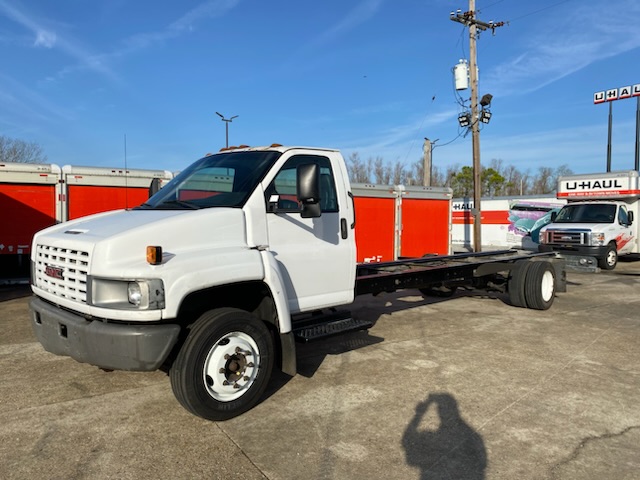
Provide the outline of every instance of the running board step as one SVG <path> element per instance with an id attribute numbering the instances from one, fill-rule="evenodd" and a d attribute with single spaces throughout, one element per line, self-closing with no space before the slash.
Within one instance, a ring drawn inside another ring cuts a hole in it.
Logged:
<path id="1" fill-rule="evenodd" d="M 356 320 L 350 317 L 336 319 L 334 314 L 333 318 L 327 318 L 327 316 L 322 316 L 318 318 L 311 318 L 296 325 L 295 323 L 293 330 L 296 340 L 300 342 L 308 342 L 347 332 L 370 329 L 373 325 L 372 322 L 364 320 Z"/>

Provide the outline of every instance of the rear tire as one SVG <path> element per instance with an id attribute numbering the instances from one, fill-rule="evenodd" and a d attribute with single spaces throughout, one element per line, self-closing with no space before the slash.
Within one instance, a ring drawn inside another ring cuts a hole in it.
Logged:
<path id="1" fill-rule="evenodd" d="M 541 310 L 547 310 L 553 303 L 555 296 L 555 271 L 553 267 L 549 262 L 543 261 L 536 261 L 531 263 L 526 276 L 525 289 L 525 297 L 527 306 L 532 309 Z"/>
<path id="2" fill-rule="evenodd" d="M 274 349 L 272 336 L 263 322 L 253 315 L 245 311 L 231 308 L 223 308 L 206 312 L 194 323 L 170 370 L 170 380 L 175 397 L 183 407 L 192 413 L 205 419 L 217 421 L 229 419 L 245 412 L 257 404 L 265 390 L 270 379 L 274 361 Z"/>
<path id="3" fill-rule="evenodd" d="M 601 269 L 608 270 L 613 270 L 617 265 L 618 259 L 618 255 L 617 250 L 615 245 L 610 244 L 604 257 L 599 258 L 599 265 Z"/>
<path id="4" fill-rule="evenodd" d="M 514 306 L 526 308 L 527 304 L 525 298 L 525 282 L 531 262 L 525 260 L 516 262 L 518 266 L 512 270 L 511 270 L 508 282 L 508 290 L 510 303 Z"/>

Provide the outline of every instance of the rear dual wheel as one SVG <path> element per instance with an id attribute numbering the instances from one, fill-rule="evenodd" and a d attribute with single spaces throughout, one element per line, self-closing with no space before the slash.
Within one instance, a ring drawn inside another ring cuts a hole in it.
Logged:
<path id="1" fill-rule="evenodd" d="M 246 311 L 228 308 L 223 308 L 206 312 L 192 325 L 191 330 L 170 370 L 170 378 L 174 395 L 184 408 L 194 414 L 209 420 L 219 421 L 229 419 L 248 410 L 258 403 L 268 384 L 274 363 L 273 340 L 270 333 L 262 321 Z"/>
<path id="2" fill-rule="evenodd" d="M 555 271 L 550 262 L 544 261 L 523 261 L 518 263 L 518 267 L 512 270 L 508 283 L 508 289 L 510 301 L 512 305 L 520 307 L 526 307 L 538 310 L 546 310 L 552 305 L 555 295 Z"/>

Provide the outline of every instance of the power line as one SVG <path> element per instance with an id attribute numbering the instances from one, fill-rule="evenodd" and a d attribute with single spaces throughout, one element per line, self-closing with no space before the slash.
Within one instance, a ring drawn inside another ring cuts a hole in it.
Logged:
<path id="1" fill-rule="evenodd" d="M 563 0 L 554 4 L 534 11 L 511 20 L 509 21 L 513 21 L 521 19 L 538 13 L 549 9 L 568 2 L 572 0 Z"/>
<path id="2" fill-rule="evenodd" d="M 484 9 L 489 8 L 504 1 L 505 0 L 499 0 L 486 6 L 482 9 L 478 9 L 477 13 L 482 13 Z"/>

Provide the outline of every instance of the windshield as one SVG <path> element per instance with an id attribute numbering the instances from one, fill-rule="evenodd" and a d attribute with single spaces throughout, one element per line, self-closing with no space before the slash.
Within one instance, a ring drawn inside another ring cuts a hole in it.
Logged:
<path id="1" fill-rule="evenodd" d="M 281 154 L 273 151 L 246 151 L 242 152 L 223 153 L 204 157 L 193 164 L 183 171 L 139 208 L 148 209 L 196 209 L 212 207 L 242 207 L 252 192 Z"/>
<path id="2" fill-rule="evenodd" d="M 615 220 L 616 205 L 612 204 L 580 204 L 578 205 L 567 205 L 562 208 L 555 219 L 554 223 L 611 223 Z"/>

